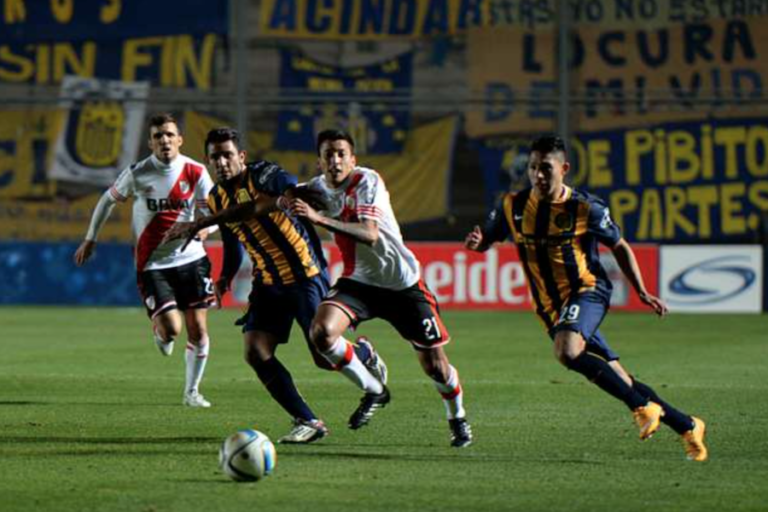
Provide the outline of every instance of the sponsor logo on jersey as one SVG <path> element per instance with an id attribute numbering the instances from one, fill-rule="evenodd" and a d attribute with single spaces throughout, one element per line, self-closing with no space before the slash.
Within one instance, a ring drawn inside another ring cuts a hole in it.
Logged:
<path id="1" fill-rule="evenodd" d="M 177 211 L 190 208 L 191 201 L 187 200 L 164 198 L 159 199 L 147 198 L 146 202 L 148 210 L 155 212 L 164 211 Z"/>

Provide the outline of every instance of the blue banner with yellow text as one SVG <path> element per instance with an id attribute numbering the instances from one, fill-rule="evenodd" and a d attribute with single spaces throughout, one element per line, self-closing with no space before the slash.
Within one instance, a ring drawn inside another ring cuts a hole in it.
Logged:
<path id="1" fill-rule="evenodd" d="M 569 174 L 573 185 L 602 197 L 609 206 L 615 221 L 622 227 L 624 236 L 630 241 L 669 243 L 708 243 L 756 241 L 768 218 L 768 118 L 756 119 L 735 119 L 701 122 L 665 123 L 642 128 L 580 133 L 571 141 L 569 155 L 573 167 Z M 483 141 L 485 173 L 502 183 L 498 176 L 511 171 L 510 176 L 520 175 L 513 162 L 525 153 L 525 145 L 515 138 Z"/>
<path id="2" fill-rule="evenodd" d="M 378 64 L 365 66 L 345 67 L 326 65 L 310 59 L 295 50 L 283 50 L 281 56 L 281 72 L 280 77 L 281 95 L 289 97 L 300 91 L 303 98 L 311 98 L 312 105 L 288 108 L 280 112 L 276 145 L 278 149 L 297 151 L 314 151 L 316 134 L 327 128 L 344 128 L 352 134 L 356 142 L 356 150 L 360 154 L 401 152 L 410 124 L 410 91 L 412 80 L 412 53 L 406 53 Z"/>
<path id="3" fill-rule="evenodd" d="M 221 37 L 228 32 L 228 2 L 215 2 L 204 0 L 178 0 L 159 2 L 148 0 L 104 0 L 89 2 L 53 2 L 14 0 L 5 3 L 4 11 L 0 15 L 0 83 L 24 83 L 40 85 L 59 84 L 66 75 L 115 79 L 128 82 L 145 81 L 165 87 L 211 88 L 214 52 L 220 44 Z"/>

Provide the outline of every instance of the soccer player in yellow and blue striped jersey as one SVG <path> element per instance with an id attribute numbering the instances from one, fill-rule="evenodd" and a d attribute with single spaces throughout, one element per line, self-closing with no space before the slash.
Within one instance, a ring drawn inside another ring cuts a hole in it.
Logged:
<path id="1" fill-rule="evenodd" d="M 704 421 L 681 412 L 662 400 L 652 388 L 631 376 L 619 362 L 619 357 L 609 346 L 598 328 L 609 309 L 612 286 L 599 259 L 598 243 L 610 248 L 624 274 L 643 302 L 661 316 L 667 314 L 667 305 L 646 290 L 634 253 L 613 221 L 605 204 L 598 198 L 565 185 L 564 179 L 570 167 L 563 141 L 556 137 L 542 137 L 532 143 L 527 171 L 532 187 L 505 194 L 499 207 L 491 213 L 484 227 L 476 226 L 465 239 L 465 246 L 470 250 L 485 251 L 495 243 L 509 238 L 516 243 L 527 278 L 535 310 L 554 342 L 555 355 L 564 366 L 583 375 L 602 389 L 622 401 L 632 410 L 643 440 L 650 438 L 662 422 L 681 435 L 689 459 L 699 461 L 707 459 L 704 437 Z"/>
<path id="2" fill-rule="evenodd" d="M 315 348 L 309 340 L 309 330 L 317 308 L 330 288 L 320 241 L 312 225 L 280 207 L 289 199 L 310 192 L 299 192 L 296 178 L 274 163 L 263 161 L 246 163 L 246 154 L 240 145 L 238 132 L 230 128 L 219 128 L 209 132 L 206 141 L 206 155 L 208 166 L 217 175 L 217 182 L 207 198 L 212 215 L 174 230 L 172 236 L 189 238 L 199 230 L 214 224 L 219 225 L 224 246 L 224 265 L 215 287 L 218 300 L 229 290 L 233 278 L 240 267 L 243 247 L 253 263 L 253 279 L 248 311 L 238 323 L 243 326 L 246 360 L 273 397 L 294 420 L 294 427 L 289 434 L 279 439 L 280 443 L 309 443 L 327 436 L 328 430 L 299 393 L 289 372 L 276 357 L 277 346 L 288 342 L 294 320 L 300 325 L 316 365 L 326 370 L 336 370 Z M 350 346 L 375 377 L 386 380 L 386 367 L 368 341 L 358 339 L 358 343 Z"/>

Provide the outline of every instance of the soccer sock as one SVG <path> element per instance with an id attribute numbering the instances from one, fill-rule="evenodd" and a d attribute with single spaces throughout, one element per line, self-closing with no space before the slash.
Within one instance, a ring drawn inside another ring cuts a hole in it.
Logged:
<path id="1" fill-rule="evenodd" d="M 463 405 L 463 391 L 461 387 L 457 370 L 453 366 L 449 366 L 450 370 L 449 376 L 447 382 L 443 383 L 433 379 L 436 388 L 441 395 L 446 409 L 446 414 L 448 419 L 462 418 L 466 415 Z"/>
<path id="2" fill-rule="evenodd" d="M 292 417 L 309 421 L 317 418 L 298 391 L 289 372 L 275 356 L 266 361 L 259 361 L 254 368 L 257 375 L 270 394 L 281 407 Z"/>
<path id="3" fill-rule="evenodd" d="M 568 360 L 567 367 L 572 370 L 582 374 L 589 380 L 608 393 L 618 399 L 622 401 L 632 410 L 638 407 L 647 405 L 648 399 L 642 395 L 625 382 L 610 366 L 606 361 L 585 351 L 583 351 L 579 356 L 574 359 Z"/>
<path id="4" fill-rule="evenodd" d="M 665 413 L 661 420 L 665 424 L 667 425 L 677 433 L 681 435 L 686 432 L 694 428 L 694 421 L 690 416 L 673 407 L 661 399 L 651 387 L 639 381 L 632 377 L 634 389 L 639 393 L 650 400 L 659 404 L 663 409 Z"/>
<path id="5" fill-rule="evenodd" d="M 354 349 L 354 346 L 342 337 L 339 337 L 333 344 L 330 349 L 322 354 L 325 358 L 358 387 L 367 393 L 377 394 L 382 393 L 384 389 L 382 384 L 372 375 L 357 356 Z"/>
<path id="6" fill-rule="evenodd" d="M 186 366 L 186 379 L 185 388 L 187 393 L 197 392 L 201 380 L 203 376 L 209 353 L 209 336 L 205 336 L 199 341 L 199 345 L 195 345 L 188 341 L 185 354 Z"/>

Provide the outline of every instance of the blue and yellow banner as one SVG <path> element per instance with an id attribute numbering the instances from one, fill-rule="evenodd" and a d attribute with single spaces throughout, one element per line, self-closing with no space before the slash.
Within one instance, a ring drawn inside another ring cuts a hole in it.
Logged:
<path id="1" fill-rule="evenodd" d="M 378 40 L 402 38 L 408 39 L 457 35 L 473 28 L 516 27 L 532 30 L 552 30 L 558 15 L 557 10 L 562 3 L 558 0 L 287 0 L 261 0 L 259 36 L 273 38 L 345 40 Z M 569 17 L 573 23 L 585 27 L 602 26 L 613 29 L 642 25 L 647 28 L 657 28 L 677 23 L 697 23 L 720 19 L 735 19 L 768 14 L 764 1 L 747 2 L 743 1 L 706 0 L 681 1 L 657 0 L 585 0 L 567 2 Z"/>
<path id="2" fill-rule="evenodd" d="M 450 203 L 450 177 L 452 172 L 454 144 L 459 122 L 456 117 L 448 117 L 412 129 L 406 139 L 401 153 L 359 156 L 358 161 L 360 165 L 377 170 L 383 178 L 391 195 L 393 209 L 402 224 L 443 218 L 448 215 Z M 314 150 L 306 152 L 284 151 L 268 147 L 271 134 L 251 132 L 248 138 L 250 147 L 246 148 L 250 160 L 258 158 L 277 162 L 287 170 L 299 177 L 299 181 L 306 181 L 317 174 L 317 155 Z M 203 146 L 206 134 L 210 129 L 227 124 L 223 120 L 188 112 L 185 117 L 186 130 L 184 152 L 193 158 L 204 159 Z"/>
<path id="3" fill-rule="evenodd" d="M 681 243 L 697 243 L 744 242 L 754 238 L 768 214 L 768 118 L 754 119 L 719 120 L 721 121 L 665 123 L 642 128 L 580 133 L 571 141 L 569 156 L 573 165 L 569 179 L 573 185 L 603 197 L 628 240 L 638 242 Z M 485 143 L 484 152 L 496 154 L 496 159 L 488 158 L 486 163 L 512 162 L 526 150 L 519 140 L 509 138 Z M 503 173 L 509 169 L 495 167 L 484 169 L 488 175 Z"/>
<path id="4" fill-rule="evenodd" d="M 91 2 L 7 0 L 0 14 L 0 83 L 48 85 L 60 83 L 66 75 L 115 79 L 128 82 L 145 81 L 165 87 L 211 88 L 214 55 L 222 37 L 228 33 L 228 2 L 215 2 L 204 0 L 180 0 L 160 2 L 148 0 L 95 0 Z"/>
<path id="5" fill-rule="evenodd" d="M 280 77 L 281 95 L 287 98 L 300 93 L 304 99 L 311 98 L 312 104 L 286 108 L 280 112 L 276 148 L 297 151 L 314 151 L 316 136 L 322 130 L 331 127 L 344 128 L 354 136 L 358 154 L 388 153 L 401 151 L 410 126 L 410 95 L 412 79 L 412 53 L 407 53 L 374 65 L 347 67 L 326 65 L 313 60 L 294 50 L 283 50 L 281 54 L 281 70 Z"/>
<path id="6" fill-rule="evenodd" d="M 2 110 L 0 126 L 0 199 L 11 198 L 26 198 L 51 197 L 55 191 L 55 183 L 48 180 L 47 171 L 52 161 L 57 139 L 61 131 L 67 112 L 59 110 L 26 109 L 22 110 Z"/>
<path id="7" fill-rule="evenodd" d="M 578 27 L 572 32 L 570 45 L 571 91 L 571 124 L 583 130 L 600 130 L 667 122 L 750 116 L 754 114 L 750 106 L 754 101 L 765 100 L 768 83 L 768 15 L 741 18 L 682 20 L 659 27 L 644 24 L 642 18 L 636 17 L 634 24 L 621 27 Z M 554 129 L 559 105 L 556 48 L 557 36 L 555 32 L 513 27 L 471 30 L 467 39 L 470 88 L 482 98 L 482 107 L 469 111 L 467 118 L 467 131 L 473 137 L 478 137 Z"/>

